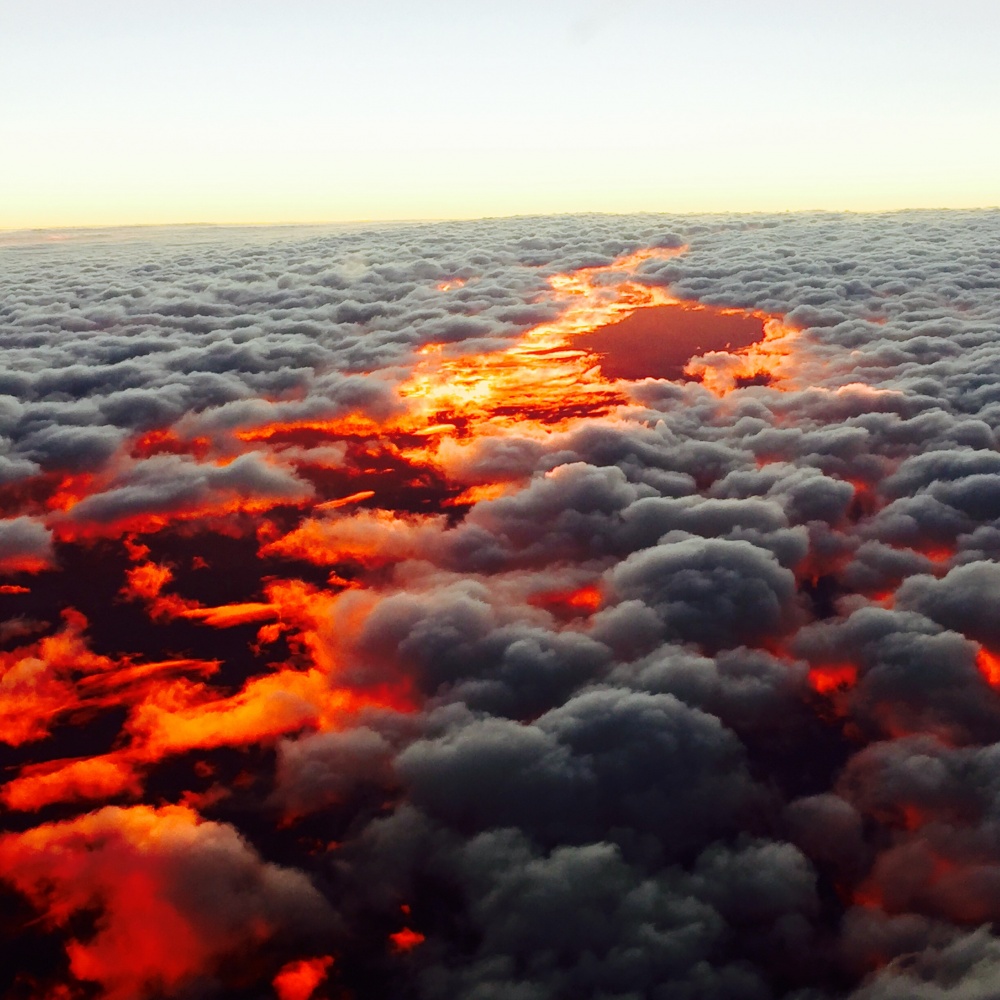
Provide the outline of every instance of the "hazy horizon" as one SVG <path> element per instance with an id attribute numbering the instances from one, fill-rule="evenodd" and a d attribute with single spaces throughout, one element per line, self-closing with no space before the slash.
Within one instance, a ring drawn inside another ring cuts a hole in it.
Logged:
<path id="1" fill-rule="evenodd" d="M 834 216 L 850 216 L 863 217 L 945 213 L 950 214 L 1000 212 L 1000 203 L 994 205 L 960 206 L 928 206 L 881 209 L 852 209 L 810 208 L 781 210 L 709 211 L 645 211 L 623 212 L 579 211 L 540 213 L 515 213 L 501 215 L 382 219 L 353 219 L 312 221 L 232 222 L 192 221 L 21 227 L 17 228 L 0 227 L 0 239 L 37 234 L 91 234 L 186 230 L 298 230 L 302 229 L 333 230 L 367 227 L 383 228 L 458 223 L 481 223 L 537 219 L 582 218 L 620 218 L 681 219 L 735 217 Z"/>

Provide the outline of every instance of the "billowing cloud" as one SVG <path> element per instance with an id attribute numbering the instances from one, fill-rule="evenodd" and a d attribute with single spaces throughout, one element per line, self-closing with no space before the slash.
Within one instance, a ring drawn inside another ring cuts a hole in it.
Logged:
<path id="1" fill-rule="evenodd" d="M 298 934 L 306 941 L 319 936 L 333 923 L 333 912 L 303 874 L 263 862 L 232 827 L 204 821 L 185 807 L 135 807 L 128 809 L 109 807 L 73 820 L 40 826 L 21 834 L 8 834 L 0 840 L 0 861 L 9 880 L 40 908 L 50 925 L 65 926 L 78 914 L 97 909 L 95 931 L 84 939 L 71 938 L 67 946 L 71 972 L 82 981 L 98 983 L 109 1000 L 160 991 L 188 989 L 201 978 L 211 983 L 227 958 L 250 953 L 278 934 Z"/>
<path id="2" fill-rule="evenodd" d="M 0 572 L 6 573 L 27 572 L 36 572 L 51 565 L 53 556 L 51 532 L 41 522 L 26 516 L 0 520 Z"/>
<path id="3" fill-rule="evenodd" d="M 1000 590 L 997 213 L 725 217 L 569 217 L 390 227 L 121 234 L 1 248 L 6 288 L 0 354 L 0 744 L 0 875 L 5 913 L 1 991 L 13 998 L 311 997 L 719 1000 L 971 1000 L 995 995 L 999 909 Z"/>

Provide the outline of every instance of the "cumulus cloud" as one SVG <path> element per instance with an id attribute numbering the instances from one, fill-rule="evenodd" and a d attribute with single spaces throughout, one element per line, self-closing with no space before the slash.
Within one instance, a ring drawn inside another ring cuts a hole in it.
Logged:
<path id="1" fill-rule="evenodd" d="M 685 539 L 653 546 L 631 556 L 614 569 L 613 585 L 625 598 L 638 598 L 653 608 L 662 621 L 666 635 L 675 640 L 698 643 L 711 648 L 748 643 L 785 632 L 794 617 L 795 579 L 771 554 L 745 541 Z"/>
<path id="2" fill-rule="evenodd" d="M 0 700 L 8 775 L 0 863 L 11 933 L 3 948 L 11 996 L 297 996 L 639 1000 L 971 1000 L 996 994 L 1000 719 L 1000 533 L 997 212 L 854 215 L 539 218 L 425 225 L 127 234 L 0 247 L 6 281 L 0 365 L 0 602 Z M 689 364 L 684 378 L 610 379 L 568 333 L 655 305 L 667 339 L 672 297 L 744 312 L 764 338 L 749 349 L 721 343 Z"/>
<path id="3" fill-rule="evenodd" d="M 76 914 L 96 907 L 100 914 L 95 935 L 69 943 L 70 968 L 78 979 L 99 984 L 108 999 L 134 997 L 155 989 L 188 989 L 201 978 L 210 983 L 225 958 L 266 944 L 276 934 L 297 934 L 307 941 L 330 929 L 334 914 L 302 873 L 263 862 L 232 827 L 204 821 L 185 807 L 152 808 L 139 806 L 128 809 L 109 807 L 74 820 L 40 826 L 23 834 L 8 834 L 0 840 L 0 858 L 16 884 L 55 925 L 64 925 Z M 73 844 L 85 847 L 82 854 L 71 850 Z"/>
<path id="4" fill-rule="evenodd" d="M 312 494 L 312 487 L 296 478 L 291 471 L 270 465 L 263 456 L 250 452 L 221 467 L 200 465 L 174 456 L 154 456 L 111 483 L 103 490 L 86 497 L 73 507 L 70 517 L 77 522 L 103 524 L 154 514 L 168 514 L 175 512 L 226 510 L 230 504 L 244 502 L 251 507 L 260 504 L 301 501 Z"/>
<path id="5" fill-rule="evenodd" d="M 1000 619 L 997 614 L 997 598 L 1000 593 L 1000 565 L 994 562 L 976 561 L 956 567 L 939 579 L 929 575 L 914 575 L 907 579 L 897 592 L 900 605 L 920 612 L 946 626 L 962 633 L 993 648 L 1000 650 Z"/>
<path id="6" fill-rule="evenodd" d="M 0 572 L 14 572 L 25 570 L 29 572 L 43 568 L 51 563 L 53 556 L 51 532 L 39 521 L 27 516 L 22 516 L 9 519 L 0 520 Z"/>

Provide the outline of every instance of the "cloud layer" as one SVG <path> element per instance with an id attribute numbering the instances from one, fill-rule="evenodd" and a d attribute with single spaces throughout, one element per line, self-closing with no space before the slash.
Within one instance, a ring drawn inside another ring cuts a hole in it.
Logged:
<path id="1" fill-rule="evenodd" d="M 1000 586 L 1000 389 L 1000 214 L 985 212 L 757 217 L 572 217 L 378 228 L 122 233 L 0 248 L 7 285 L 1 316 L 0 714 L 5 767 L 0 874 L 9 911 L 10 997 L 334 997 L 804 1000 L 989 997 L 998 963 L 1000 636 L 995 609 Z M 687 362 L 685 378 L 611 379 L 572 337 L 645 309 L 668 339 L 673 308 L 706 323 L 725 309 L 761 324 L 758 344 L 714 348 Z"/>

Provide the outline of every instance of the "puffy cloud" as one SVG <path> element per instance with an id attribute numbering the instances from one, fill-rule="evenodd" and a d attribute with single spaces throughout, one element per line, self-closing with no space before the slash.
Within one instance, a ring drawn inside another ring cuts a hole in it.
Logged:
<path id="1" fill-rule="evenodd" d="M 463 831 L 516 825 L 549 842 L 592 838 L 609 826 L 657 833 L 658 850 L 672 858 L 715 833 L 731 829 L 764 796 L 749 777 L 740 742 L 713 717 L 688 707 L 672 696 L 606 688 L 581 694 L 529 725 L 501 719 L 468 720 L 438 737 L 413 743 L 398 756 L 397 769 L 415 802 Z"/>
<path id="2" fill-rule="evenodd" d="M 727 998 L 805 1000 L 986 997 L 995 994 L 1000 639 L 993 606 L 1000 558 L 997 213 L 675 217 L 591 216 L 428 225 L 124 234 L 0 249 L 6 279 L 0 373 L 0 569 L 18 575 L 1 588 L 0 703 L 9 779 L 0 793 L 11 830 L 0 842 L 11 913 L 12 996 L 244 996 L 473 997 Z M 679 374 L 675 297 L 747 312 L 766 338 L 747 349 L 719 342 Z M 604 377 L 625 369 L 571 337 L 638 309 L 670 372 L 635 337 L 627 341 L 630 382 Z"/>
<path id="3" fill-rule="evenodd" d="M 902 955 L 851 996 L 857 1000 L 964 1000 L 986 1000 L 993 994 L 999 956 L 996 941 L 984 930 L 959 937 L 943 945 L 914 948 L 910 954 Z"/>
<path id="4" fill-rule="evenodd" d="M 108 1000 L 150 996 L 187 989 L 200 981 L 211 984 L 226 959 L 265 945 L 275 936 L 290 935 L 309 942 L 335 926 L 332 911 L 303 874 L 264 862 L 231 826 L 204 821 L 187 808 L 137 806 L 127 809 L 109 807 L 81 817 L 0 838 L 0 876 L 24 892 L 51 925 L 65 926 L 82 912 L 98 911 L 93 935 L 82 938 L 72 936 L 67 946 L 71 970 L 78 979 L 99 985 Z"/>
<path id="5" fill-rule="evenodd" d="M 896 594 L 900 606 L 918 611 L 945 626 L 986 644 L 1000 651 L 1000 621 L 997 614 L 997 596 L 1000 591 L 1000 566 L 993 562 L 977 561 L 953 568 L 941 580 L 929 575 L 914 575 L 907 579 Z"/>
<path id="6" fill-rule="evenodd" d="M 28 516 L 0 520 L 0 572 L 8 573 L 25 572 L 36 572 L 51 565 L 53 559 L 52 538 L 51 533 L 44 524 Z"/>
<path id="7" fill-rule="evenodd" d="M 624 598 L 637 598 L 653 608 L 661 619 L 667 636 L 677 640 L 698 643 L 710 648 L 751 643 L 784 633 L 795 620 L 796 587 L 794 577 L 770 553 L 744 541 L 687 539 L 656 545 L 633 554 L 616 567 L 612 575 L 613 586 Z"/>
<path id="8" fill-rule="evenodd" d="M 299 480 L 289 471 L 270 465 L 260 454 L 248 453 L 223 466 L 204 466 L 173 456 L 155 456 L 144 461 L 119 481 L 110 483 L 106 489 L 86 497 L 73 507 L 69 517 L 76 523 L 101 525 L 116 522 L 125 523 L 148 516 L 177 514 L 201 516 L 234 508 L 261 509 L 283 502 L 296 503 L 310 496 L 313 488 Z"/>
<path id="9" fill-rule="evenodd" d="M 383 787 L 393 784 L 391 764 L 395 749 L 379 732 L 363 726 L 351 729 L 313 734 L 295 741 L 283 740 L 278 747 L 275 800 L 290 814 L 309 812 L 349 800 L 366 784 Z"/>
<path id="10" fill-rule="evenodd" d="M 471 966 L 433 967 L 423 973 L 426 996 L 443 997 L 474 989 L 482 996 L 516 996 L 528 998 L 586 993 L 655 996 L 661 984 L 669 983 L 675 996 L 761 997 L 762 985 L 750 971 L 734 967 L 713 968 L 706 962 L 724 933 L 724 922 L 707 902 L 682 894 L 665 881 L 644 878 L 626 865 L 611 844 L 559 848 L 547 857 L 534 857 L 524 840 L 504 833 L 479 836 L 464 849 L 463 865 L 476 898 L 469 917 L 481 936 Z"/>

